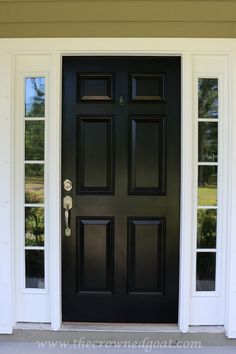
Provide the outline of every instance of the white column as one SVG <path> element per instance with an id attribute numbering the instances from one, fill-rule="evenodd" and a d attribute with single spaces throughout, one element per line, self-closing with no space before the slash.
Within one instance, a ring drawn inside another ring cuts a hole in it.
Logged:
<path id="1" fill-rule="evenodd" d="M 57 330 L 60 328 L 62 319 L 61 310 L 62 309 L 61 302 L 61 222 L 61 144 L 61 54 L 56 52 L 51 57 L 50 88 L 49 97 L 50 95 L 49 120 L 49 128 L 48 161 L 50 161 L 49 186 L 49 236 L 50 234 L 49 245 L 50 271 L 49 275 L 51 294 L 51 326 L 52 330 Z"/>
<path id="2" fill-rule="evenodd" d="M 11 56 L 8 52 L 0 51 L 0 128 L 0 208 L 0 223 L 1 227 L 0 236 L 0 333 L 12 333 L 13 321 L 12 312 L 13 314 L 13 302 L 12 293 L 13 282 L 12 251 L 11 218 L 11 206 L 15 199 L 11 198 L 11 138 L 11 123 L 12 119 L 11 108 Z"/>

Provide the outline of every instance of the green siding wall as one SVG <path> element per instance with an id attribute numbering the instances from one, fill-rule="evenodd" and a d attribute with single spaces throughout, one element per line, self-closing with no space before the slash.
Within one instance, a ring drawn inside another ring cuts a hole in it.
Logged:
<path id="1" fill-rule="evenodd" d="M 31 37 L 213 37 L 232 38 L 236 37 L 236 0 L 181 0 L 86 0 L 82 1 L 78 0 L 0 0 L 0 38 L 16 37 Z"/>

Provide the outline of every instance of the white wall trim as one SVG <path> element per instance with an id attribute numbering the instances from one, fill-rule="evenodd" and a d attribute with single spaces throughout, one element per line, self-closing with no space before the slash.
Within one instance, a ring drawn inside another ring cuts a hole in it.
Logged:
<path id="1" fill-rule="evenodd" d="M 225 309 L 226 307 L 225 316 L 226 314 L 225 325 L 226 331 L 228 338 L 236 338 L 236 277 L 235 273 L 236 265 L 236 197 L 236 123 L 236 105 L 235 101 L 236 93 L 236 47 L 232 52 L 230 60 L 229 73 L 230 81 L 229 85 L 231 93 L 228 103 L 230 108 L 231 118 L 229 122 L 229 140 L 228 144 L 229 160 L 229 184 L 228 188 L 229 192 L 228 209 L 229 211 L 227 220 L 228 224 L 227 256 L 226 269 L 226 304 Z"/>
<path id="2" fill-rule="evenodd" d="M 0 130 L 4 143 L 0 150 L 0 159 L 1 173 L 5 182 L 1 182 L 0 188 L 4 191 L 0 198 L 0 209 L 5 231 L 0 237 L 0 250 L 4 248 L 4 256 L 0 258 L 0 269 L 6 269 L 6 274 L 11 277 L 11 281 L 6 284 L 0 274 L 0 289 L 6 289 L 0 295 L 0 333 L 11 333 L 14 322 L 12 315 L 13 308 L 12 299 L 14 279 L 13 272 L 14 266 L 11 254 L 12 246 L 11 242 L 12 234 L 11 211 L 10 206 L 6 207 L 4 203 L 10 199 L 12 187 L 10 183 L 10 166 L 13 166 L 13 161 L 10 157 L 10 148 L 15 140 L 10 140 L 11 133 L 13 117 L 10 111 L 12 106 L 11 98 L 11 55 L 22 56 L 47 54 L 51 57 L 50 66 L 50 101 L 52 105 L 49 109 L 51 118 L 49 130 L 49 136 L 50 144 L 48 153 L 50 158 L 51 168 L 49 179 L 50 188 L 49 197 L 49 216 L 52 223 L 49 227 L 50 241 L 50 290 L 51 326 L 53 330 L 59 329 L 61 324 L 61 268 L 60 221 L 60 131 L 61 113 L 60 109 L 61 99 L 61 55 L 181 55 L 183 60 L 182 73 L 182 159 L 181 225 L 180 270 L 179 328 L 183 332 L 187 332 L 189 328 L 191 270 L 189 266 L 191 259 L 191 242 L 192 218 L 191 214 L 192 196 L 192 177 L 190 172 L 192 167 L 191 136 L 191 86 L 191 66 L 192 54 L 228 56 L 230 52 L 234 52 L 234 60 L 236 64 L 236 40 L 232 39 L 171 39 L 143 38 L 103 38 L 63 39 L 58 38 L 54 39 L 0 39 L 0 57 L 1 69 L 5 78 L 0 85 L 0 102 L 3 108 L 0 118 L 4 128 Z M 227 290 L 227 319 L 226 324 L 229 336 L 236 332 L 236 321 L 232 317 L 236 318 L 236 283 L 234 270 L 236 266 L 236 243 L 234 235 L 236 228 L 236 188 L 232 182 L 230 193 L 231 197 L 229 219 L 231 230 L 228 234 L 229 241 L 227 270 L 229 275 Z M 231 141 L 229 147 L 231 154 L 231 161 L 236 161 L 236 144 L 233 139 L 236 135 L 236 124 L 232 118 Z M 235 68 L 233 69 L 234 76 L 231 94 L 236 96 Z M 232 181 L 236 180 L 236 163 L 231 168 L 232 173 L 231 177 Z M 236 104 L 232 102 L 234 115 L 236 112 Z M 6 98 L 6 88 L 9 93 Z M 8 299 L 6 304 L 4 297 Z M 3 161 L 12 162 L 7 164 Z"/>

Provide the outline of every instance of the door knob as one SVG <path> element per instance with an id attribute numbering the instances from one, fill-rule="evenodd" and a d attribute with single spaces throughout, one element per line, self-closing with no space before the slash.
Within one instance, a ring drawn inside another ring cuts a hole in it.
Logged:
<path id="1" fill-rule="evenodd" d="M 65 210 L 65 236 L 69 237 L 70 236 L 71 236 L 70 219 L 70 210 L 71 210 L 73 205 L 72 204 L 72 198 L 68 195 L 64 197 L 63 202 L 63 206 Z"/>

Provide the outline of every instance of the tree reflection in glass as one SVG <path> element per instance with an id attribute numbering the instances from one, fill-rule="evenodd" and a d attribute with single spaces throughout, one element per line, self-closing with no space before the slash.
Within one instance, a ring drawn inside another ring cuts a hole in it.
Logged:
<path id="1" fill-rule="evenodd" d="M 25 203 L 30 203 L 28 204 L 37 203 L 43 203 L 44 201 L 44 165 L 42 164 L 25 164 Z"/>
<path id="2" fill-rule="evenodd" d="M 218 118 L 218 79 L 214 78 L 199 78 L 198 81 L 198 117 L 201 118 Z"/>
<path id="3" fill-rule="evenodd" d="M 25 246 L 44 246 L 44 210 L 43 208 L 31 207 L 26 207 L 25 210 Z"/>
<path id="4" fill-rule="evenodd" d="M 217 162 L 218 158 L 218 123 L 211 123 L 199 122 L 199 135 L 198 133 L 199 139 L 198 145 L 199 149 L 199 162 Z"/>
<path id="5" fill-rule="evenodd" d="M 201 206 L 216 206 L 217 204 L 217 166 L 199 166 L 198 169 L 198 205 Z"/>
<path id="6" fill-rule="evenodd" d="M 215 248 L 216 246 L 216 235 L 217 215 L 217 211 L 214 209 L 198 209 L 198 214 L 197 235 L 197 247 L 200 248 Z"/>
<path id="7" fill-rule="evenodd" d="M 44 122 L 42 121 L 26 121 L 25 124 L 25 160 L 44 160 Z"/>
<path id="8" fill-rule="evenodd" d="M 25 79 L 25 117 L 45 117 L 45 78 L 43 77 L 29 77 Z"/>

